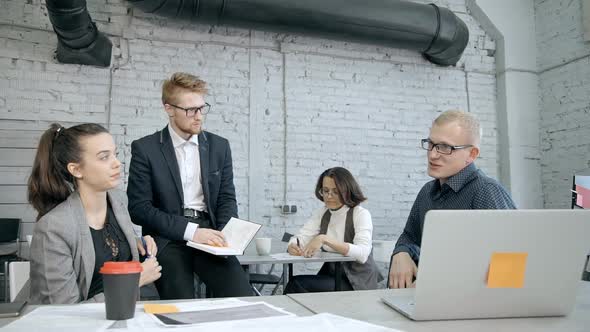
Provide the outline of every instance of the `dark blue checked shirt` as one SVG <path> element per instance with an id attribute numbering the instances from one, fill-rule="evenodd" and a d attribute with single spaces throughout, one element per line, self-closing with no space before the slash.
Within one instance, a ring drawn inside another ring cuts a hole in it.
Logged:
<path id="1" fill-rule="evenodd" d="M 427 211 L 434 209 L 516 209 L 515 205 L 510 195 L 500 183 L 487 176 L 472 163 L 450 178 L 441 186 L 438 178 L 425 184 L 420 191 L 413 205 L 404 230 L 396 244 L 393 255 L 399 252 L 408 252 L 414 261 L 418 264 L 424 223 L 424 218 Z"/>

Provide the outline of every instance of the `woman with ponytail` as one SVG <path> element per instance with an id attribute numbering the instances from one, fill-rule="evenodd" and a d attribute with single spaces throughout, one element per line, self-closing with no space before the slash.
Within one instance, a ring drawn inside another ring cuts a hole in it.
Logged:
<path id="1" fill-rule="evenodd" d="M 88 123 L 66 128 L 54 123 L 41 137 L 28 185 L 28 200 L 38 212 L 31 248 L 31 302 L 45 304 L 62 304 L 89 301 L 99 302 L 104 300 L 102 278 L 99 271 L 105 261 L 139 261 L 139 254 L 150 257 L 143 262 L 139 286 L 153 282 L 159 278 L 161 269 L 155 257 L 157 250 L 154 240 L 148 236 L 144 237 L 146 248 L 142 245 L 142 241 L 135 238 L 127 207 L 127 198 L 124 192 L 115 189 L 120 183 L 121 165 L 116 155 L 116 148 L 113 138 L 103 126 Z"/>

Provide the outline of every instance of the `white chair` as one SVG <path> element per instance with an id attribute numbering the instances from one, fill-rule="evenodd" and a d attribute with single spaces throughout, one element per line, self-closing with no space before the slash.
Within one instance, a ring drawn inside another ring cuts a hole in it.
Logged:
<path id="1" fill-rule="evenodd" d="M 17 296 L 21 299 L 27 299 L 29 295 L 30 262 L 26 261 L 17 261 L 15 262 L 10 262 L 8 267 L 9 281 L 9 286 L 10 302 L 14 302 Z"/>

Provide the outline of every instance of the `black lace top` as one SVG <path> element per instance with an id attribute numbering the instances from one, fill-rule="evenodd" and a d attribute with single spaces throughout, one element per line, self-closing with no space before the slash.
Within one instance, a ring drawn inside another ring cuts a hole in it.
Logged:
<path id="1" fill-rule="evenodd" d="M 123 232 L 119 226 L 110 204 L 108 202 L 106 222 L 103 228 L 99 230 L 90 228 L 95 251 L 95 264 L 94 271 L 88 295 L 88 298 L 91 298 L 98 294 L 103 292 L 103 281 L 102 276 L 99 272 L 105 261 L 128 261 L 132 260 L 132 256 L 129 244 Z"/>

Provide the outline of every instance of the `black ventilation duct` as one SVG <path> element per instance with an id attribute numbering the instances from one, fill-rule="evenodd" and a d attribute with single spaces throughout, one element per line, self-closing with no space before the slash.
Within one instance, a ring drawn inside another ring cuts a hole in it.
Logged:
<path id="1" fill-rule="evenodd" d="M 442 66 L 455 65 L 460 58 L 468 42 L 469 32 L 464 22 L 448 9 L 439 7 L 433 4 L 422 4 L 404 1 L 387 0 L 210 0 L 129 0 L 146 12 L 174 18 L 215 25 L 230 25 L 248 28 L 258 28 L 270 30 L 311 34 L 332 38 L 377 44 L 420 51 L 431 62 Z"/>
<path id="2" fill-rule="evenodd" d="M 98 31 L 87 10 L 85 0 L 46 0 L 49 17 L 58 38 L 57 52 L 57 60 L 62 63 L 92 65 L 104 67 L 110 66 L 112 43 L 105 35 Z"/>

